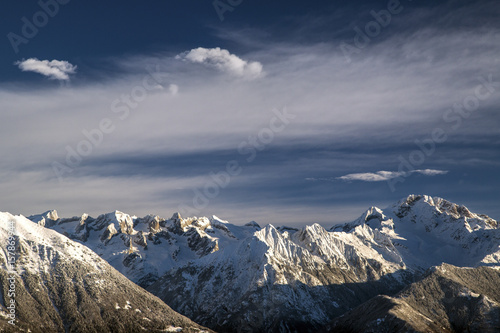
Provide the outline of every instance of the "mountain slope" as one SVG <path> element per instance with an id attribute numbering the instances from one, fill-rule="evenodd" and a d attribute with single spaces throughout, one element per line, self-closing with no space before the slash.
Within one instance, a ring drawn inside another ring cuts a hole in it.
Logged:
<path id="1" fill-rule="evenodd" d="M 374 298 L 336 320 L 327 330 L 333 332 L 417 332 L 500 332 L 500 270 L 485 267 L 471 268 L 460 268 L 446 264 L 434 268 L 421 280 L 412 284 L 394 297 L 380 296 Z"/>
<path id="2" fill-rule="evenodd" d="M 8 332 L 24 331 L 37 332 L 137 332 L 141 331 L 156 332 L 174 331 L 178 328 L 185 332 L 202 332 L 204 328 L 175 312 L 160 300 L 142 289 L 123 276 L 88 248 L 72 241 L 57 232 L 44 228 L 20 216 L 14 216 L 7 213 L 0 213 L 0 243 L 4 245 L 0 251 L 0 319 L 0 330 Z M 15 250 L 16 256 L 15 275 L 9 272 L 7 246 L 10 225 L 15 227 Z M 6 307 L 10 304 L 9 289 L 11 284 L 9 280 L 13 275 L 15 282 L 15 297 L 16 311 L 15 325 L 9 324 L 9 313 Z"/>
<path id="3" fill-rule="evenodd" d="M 282 233 L 270 224 L 230 248 L 226 248 L 184 267 L 170 271 L 147 289 L 167 301 L 177 311 L 216 330 L 248 332 L 292 331 L 313 332 L 338 315 L 380 293 L 395 293 L 409 281 L 409 276 L 402 269 L 400 258 L 394 254 L 385 258 L 370 245 L 365 243 L 368 231 L 358 228 L 361 235 L 335 235 L 316 224 L 290 234 L 287 230 Z"/>

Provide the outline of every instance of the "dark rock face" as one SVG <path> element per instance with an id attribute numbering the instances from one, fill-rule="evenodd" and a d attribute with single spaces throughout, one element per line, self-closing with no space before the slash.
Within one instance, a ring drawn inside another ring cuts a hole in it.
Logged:
<path id="1" fill-rule="evenodd" d="M 216 239 L 215 241 L 203 236 L 195 229 L 192 229 L 185 233 L 187 237 L 187 241 L 189 248 L 199 256 L 202 257 L 211 253 L 218 250 L 218 245 Z"/>
<path id="2" fill-rule="evenodd" d="M 143 247 L 145 249 L 147 249 L 148 244 L 147 243 L 147 236 L 141 231 L 140 230 L 134 238 L 134 243 L 139 245 Z"/>

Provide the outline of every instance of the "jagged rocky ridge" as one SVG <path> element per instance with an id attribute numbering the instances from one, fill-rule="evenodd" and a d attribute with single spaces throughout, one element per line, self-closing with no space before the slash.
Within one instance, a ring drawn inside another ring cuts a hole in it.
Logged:
<path id="1" fill-rule="evenodd" d="M 44 228 L 21 216 L 16 216 L 6 213 L 0 213 L 0 241 L 2 245 L 0 252 L 0 331 L 5 332 L 156 332 L 180 331 L 185 332 L 205 332 L 209 331 L 174 311 L 163 302 L 126 278 L 88 248 L 54 231 Z M 16 255 L 15 274 L 10 273 L 6 254 L 10 223 L 15 227 L 15 251 Z M 8 322 L 12 319 L 6 306 L 10 305 L 9 288 L 9 280 L 13 275 L 15 279 L 15 317 L 14 326 Z"/>
<path id="2" fill-rule="evenodd" d="M 218 244 L 221 239 L 226 240 L 234 238 L 222 221 L 215 217 L 209 219 L 205 217 L 197 218 L 182 219 L 178 213 L 174 214 L 171 219 L 166 220 L 158 216 L 150 215 L 140 218 L 117 211 L 93 218 L 85 214 L 80 217 L 66 218 L 59 218 L 56 211 L 49 211 L 39 215 L 30 216 L 29 219 L 41 225 L 54 230 L 89 247 L 129 279 L 143 287 L 147 287 L 170 269 L 186 265 L 189 261 L 197 259 L 218 250 Z M 253 230 L 248 229 L 248 236 Z"/>
<path id="3" fill-rule="evenodd" d="M 371 207 L 356 221 L 327 230 L 316 224 L 298 229 L 268 225 L 262 228 L 254 222 L 241 226 L 235 226 L 216 217 L 183 219 L 177 214 L 166 220 L 156 216 L 140 218 L 117 212 L 93 218 L 86 215 L 77 218 L 59 219 L 55 211 L 30 217 L 34 221 L 65 234 L 87 245 L 122 273 L 161 298 L 174 309 L 196 321 L 217 330 L 245 332 L 314 332 L 327 322 L 379 294 L 393 295 L 420 276 L 430 267 L 444 262 L 460 266 L 497 266 L 500 261 L 500 230 L 497 222 L 486 216 L 472 213 L 466 208 L 439 198 L 412 195 L 385 209 Z"/>
<path id="4" fill-rule="evenodd" d="M 423 269 L 446 262 L 458 266 L 497 265 L 500 261 L 500 227 L 498 222 L 485 215 L 472 213 L 466 207 L 455 204 L 441 198 L 412 195 L 384 210 L 372 207 L 354 222 L 339 226 L 335 226 L 330 230 L 349 232 L 361 225 L 366 225 L 387 237 L 410 268 Z"/>

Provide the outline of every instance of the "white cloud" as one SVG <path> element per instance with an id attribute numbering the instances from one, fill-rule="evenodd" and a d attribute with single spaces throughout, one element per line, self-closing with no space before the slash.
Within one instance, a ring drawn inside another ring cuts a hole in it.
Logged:
<path id="1" fill-rule="evenodd" d="M 30 71 L 38 73 L 43 75 L 49 77 L 49 79 L 64 80 L 69 80 L 69 75 L 67 74 L 72 74 L 76 72 L 77 66 L 73 65 L 67 61 L 53 60 L 40 60 L 36 58 L 29 58 L 29 59 L 21 61 L 14 63 L 23 71 Z"/>
<path id="2" fill-rule="evenodd" d="M 440 175 L 447 174 L 448 172 L 449 171 L 437 170 L 430 169 L 427 169 L 423 170 L 416 170 L 413 172 L 417 172 L 421 174 L 429 176 Z"/>
<path id="3" fill-rule="evenodd" d="M 337 177 L 337 179 L 342 180 L 349 181 L 356 180 L 369 182 L 373 182 L 384 181 L 402 176 L 403 176 L 407 173 L 401 172 L 380 171 L 373 173 L 355 173 L 346 175 L 341 177 Z"/>
<path id="4" fill-rule="evenodd" d="M 394 178 L 401 177 L 406 177 L 412 174 L 416 173 L 428 176 L 442 175 L 448 173 L 448 171 L 428 169 L 422 170 L 415 170 L 407 172 L 387 171 L 378 171 L 374 173 L 355 173 L 335 178 L 339 180 L 350 181 L 356 180 L 360 181 L 373 182 L 386 181 Z"/>
<path id="5" fill-rule="evenodd" d="M 218 47 L 209 49 L 200 47 L 179 55 L 175 58 L 186 60 L 195 63 L 200 63 L 210 67 L 214 67 L 223 72 L 229 73 L 233 75 L 250 79 L 254 79 L 263 75 L 263 65 L 259 62 L 249 62 L 244 60 L 224 49 Z"/>

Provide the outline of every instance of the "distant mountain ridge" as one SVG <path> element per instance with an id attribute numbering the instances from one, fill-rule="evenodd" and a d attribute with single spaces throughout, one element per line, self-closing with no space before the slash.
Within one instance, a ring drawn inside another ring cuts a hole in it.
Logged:
<path id="1" fill-rule="evenodd" d="M 433 265 L 438 265 L 444 262 L 460 266 L 497 265 L 500 261 L 500 250 L 497 246 L 500 242 L 500 227 L 498 222 L 485 215 L 472 213 L 467 208 L 437 197 L 411 195 L 404 199 L 384 210 L 372 206 L 356 221 L 331 228 L 332 231 L 344 231 L 348 232 L 360 225 L 367 225 L 389 238 L 391 242 L 403 257 L 406 264 L 414 268 L 427 268 Z"/>
<path id="2" fill-rule="evenodd" d="M 472 213 L 467 208 L 436 197 L 421 195 L 411 195 L 385 209 L 371 207 L 353 222 L 335 226 L 328 230 L 317 224 L 298 229 L 286 227 L 260 226 L 254 222 L 239 227 L 215 217 L 183 218 L 176 212 L 169 220 L 153 215 L 140 218 L 117 211 L 94 218 L 88 216 L 60 219 L 54 210 L 29 218 L 37 223 L 55 230 L 87 246 L 130 279 L 159 297 L 174 309 L 201 324 L 220 331 L 257 332 L 315 332 L 339 316 L 380 294 L 392 296 L 413 282 L 418 282 L 430 267 L 446 263 L 459 267 L 500 266 L 500 230 L 498 222 L 484 215 Z"/>

